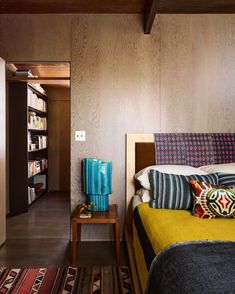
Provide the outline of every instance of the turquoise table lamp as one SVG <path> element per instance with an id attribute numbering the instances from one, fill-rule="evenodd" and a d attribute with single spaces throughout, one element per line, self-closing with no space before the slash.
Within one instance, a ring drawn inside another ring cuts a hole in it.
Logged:
<path id="1" fill-rule="evenodd" d="M 94 158 L 86 158 L 83 160 L 84 166 L 84 191 L 88 198 L 88 202 L 92 204 L 90 209 L 93 211 L 107 211 L 109 208 L 109 196 L 112 192 L 112 162 L 105 162 L 102 160 Z"/>

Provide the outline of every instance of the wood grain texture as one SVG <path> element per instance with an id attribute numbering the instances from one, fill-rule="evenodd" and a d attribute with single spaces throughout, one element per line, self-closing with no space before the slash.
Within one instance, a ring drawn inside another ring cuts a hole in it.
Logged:
<path id="1" fill-rule="evenodd" d="M 15 63 L 14 65 L 17 70 L 26 70 L 30 69 L 32 73 L 33 76 L 41 77 L 58 78 L 70 78 L 70 64 L 68 63 L 61 62 L 59 63 Z"/>
<path id="2" fill-rule="evenodd" d="M 66 88 L 51 87 L 47 87 L 46 92 L 49 98 L 48 99 L 48 159 L 49 163 L 48 170 L 48 185 L 49 191 L 70 191 L 70 89 Z"/>
<path id="3" fill-rule="evenodd" d="M 76 254 L 78 249 L 76 245 L 77 242 L 80 242 L 81 234 L 81 226 L 85 224 L 109 224 L 113 225 L 115 242 L 116 252 L 117 263 L 120 263 L 120 223 L 117 204 L 112 204 L 114 205 L 109 205 L 109 207 L 108 211 L 101 211 L 94 212 L 92 213 L 90 218 L 83 218 L 79 217 L 79 211 L 77 211 L 74 215 L 72 219 L 72 263 L 74 267 L 76 264 Z"/>
<path id="4" fill-rule="evenodd" d="M 125 184 L 126 182 L 125 191 L 125 195 L 126 195 L 125 199 L 126 203 L 125 204 L 126 218 L 125 222 L 127 226 L 128 229 L 131 230 L 131 226 L 132 206 L 132 196 L 135 195 L 135 190 L 134 177 L 136 164 L 135 163 L 136 157 L 135 148 L 135 144 L 138 142 L 154 142 L 154 138 L 153 134 L 127 134 L 126 137 L 126 157 L 125 161 L 126 165 Z"/>
<path id="5" fill-rule="evenodd" d="M 63 266 L 71 265 L 70 229 L 70 201 L 68 193 L 54 192 L 42 197 L 33 205 L 29 207 L 29 213 L 7 218 L 7 240 L 1 248 L 0 253 L 1 264 L 8 267 L 22 267 Z M 84 266 L 116 264 L 116 259 L 113 242 L 81 242 L 77 256 L 76 264 L 79 266 Z M 121 246 L 121 264 L 128 265 L 128 259 L 126 255 L 124 246 Z"/>
<path id="6" fill-rule="evenodd" d="M 71 205 L 73 209 L 77 202 L 84 199 L 81 189 L 81 180 L 80 163 L 82 158 L 92 156 L 113 161 L 113 193 L 110 197 L 110 203 L 118 203 L 120 212 L 120 220 L 124 223 L 125 205 L 125 133 L 180 132 L 193 132 L 234 131 L 235 119 L 233 112 L 235 105 L 235 87 L 233 81 L 235 66 L 235 15 L 156 15 L 150 37 L 143 34 L 141 15 L 83 15 L 0 15 L 0 55 L 9 61 L 62 61 L 71 60 L 71 191 Z M 112 231 L 104 227 L 82 227 L 82 239 L 112 239 Z M 87 141 L 79 143 L 73 141 L 75 130 L 87 130 Z"/>
<path id="7" fill-rule="evenodd" d="M 5 219 L 6 211 L 6 103 L 5 90 L 6 86 L 5 79 L 5 62 L 1 57 L 0 59 L 0 114 L 1 112 L 0 121 L 0 139 L 1 137 L 0 144 L 0 188 L 1 186 L 0 193 L 0 245 L 4 243 L 6 238 L 6 217 Z"/>
<path id="8" fill-rule="evenodd" d="M 234 77 L 235 73 L 235 15 L 170 15 L 172 16 L 162 15 L 161 18 L 161 86 L 161 131 L 166 132 L 234 132 L 235 118 L 233 114 L 235 103 L 234 97 L 235 91 Z"/>
<path id="9" fill-rule="evenodd" d="M 8 131 L 8 165 L 9 171 L 8 175 L 9 179 L 8 181 L 9 187 L 8 186 L 9 202 L 9 211 L 10 215 L 15 215 L 27 212 L 28 210 L 28 187 L 29 183 L 28 178 L 28 160 L 31 158 L 27 151 L 28 149 L 28 118 L 27 99 L 28 87 L 27 83 L 15 82 L 8 82 L 8 89 L 7 101 L 8 111 L 8 125 L 7 123 Z"/>
<path id="10" fill-rule="evenodd" d="M 64 63 L 66 62 L 42 63 L 43 62 L 30 63 L 24 62 L 26 63 L 6 63 L 7 73 L 7 80 L 15 80 L 26 81 L 29 83 L 39 83 L 42 85 L 52 85 L 70 88 L 70 62 Z M 25 77 L 13 76 L 17 70 L 30 70 L 31 70 L 33 77 Z"/>
<path id="11" fill-rule="evenodd" d="M 45 62 L 50 61 L 70 61 L 71 43 L 71 19 L 69 15 L 16 15 L 1 15 L 0 20 L 0 33 L 1 55 L 7 61 L 14 61 L 27 62 L 34 61 L 38 62 L 43 61 Z"/>
<path id="12" fill-rule="evenodd" d="M 142 34 L 141 18 L 134 16 L 119 16 L 115 15 L 109 16 L 83 15 L 78 17 L 74 17 L 73 26 L 72 78 L 71 85 L 72 97 L 77 97 L 71 101 L 72 117 L 72 135 L 76 129 L 86 130 L 86 142 L 72 142 L 71 166 L 72 184 L 72 207 L 81 199 L 81 183 L 80 162 L 83 157 L 97 157 L 107 161 L 111 160 L 113 164 L 113 193 L 110 197 L 110 202 L 119 204 L 121 222 L 124 223 L 125 197 L 125 134 L 129 132 L 138 132 L 145 129 L 151 132 L 159 127 L 160 110 L 157 106 L 159 102 L 159 66 L 159 54 L 158 49 L 155 45 L 158 41 L 158 30 L 147 38 Z M 89 226 L 82 233 L 83 238 L 108 238 L 107 229 Z"/>

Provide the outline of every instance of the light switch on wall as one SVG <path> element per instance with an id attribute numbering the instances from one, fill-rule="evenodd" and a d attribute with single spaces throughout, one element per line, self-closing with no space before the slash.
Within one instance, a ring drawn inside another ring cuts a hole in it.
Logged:
<path id="1" fill-rule="evenodd" d="M 85 141 L 86 139 L 86 132 L 84 131 L 75 131 L 75 141 Z"/>

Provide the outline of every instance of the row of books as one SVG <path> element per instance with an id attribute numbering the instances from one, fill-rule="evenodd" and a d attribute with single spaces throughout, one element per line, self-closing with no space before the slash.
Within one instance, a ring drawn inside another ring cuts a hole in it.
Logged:
<path id="1" fill-rule="evenodd" d="M 47 130 L 47 119 L 48 118 L 44 117 L 37 116 L 35 112 L 33 112 L 29 111 L 28 114 L 28 128 L 31 129 L 43 130 Z"/>
<path id="2" fill-rule="evenodd" d="M 47 136 L 43 135 L 32 135 L 32 133 L 30 132 L 28 132 L 28 151 L 31 151 L 44 148 L 47 148 Z"/>
<path id="3" fill-rule="evenodd" d="M 47 106 L 45 101 L 37 96 L 36 94 L 31 91 L 32 90 L 28 88 L 28 106 L 30 106 L 38 110 L 45 112 L 47 111 Z"/>
<path id="4" fill-rule="evenodd" d="M 33 179 L 32 183 L 30 185 L 28 188 L 28 204 L 31 204 L 36 198 L 39 193 L 46 189 L 46 176 L 44 175 L 36 175 Z"/>
<path id="5" fill-rule="evenodd" d="M 40 159 L 33 160 L 29 160 L 28 163 L 28 177 L 31 177 L 45 170 L 48 166 L 48 162 L 46 158 L 38 158 Z"/>
<path id="6" fill-rule="evenodd" d="M 35 188 L 31 187 L 28 187 L 28 205 L 29 205 L 36 199 L 36 195 Z"/>

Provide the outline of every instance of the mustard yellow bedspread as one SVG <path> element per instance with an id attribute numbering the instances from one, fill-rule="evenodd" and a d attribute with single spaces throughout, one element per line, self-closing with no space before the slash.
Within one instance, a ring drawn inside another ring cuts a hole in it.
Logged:
<path id="1" fill-rule="evenodd" d="M 201 219 L 191 215 L 191 211 L 182 210 L 154 209 L 149 207 L 148 203 L 143 203 L 138 206 L 138 211 L 149 240 L 155 253 L 159 252 L 166 247 L 176 242 L 199 240 L 220 240 L 235 241 L 235 219 L 224 219 L 220 218 L 210 219 Z M 138 237 L 138 235 L 134 227 L 134 248 L 137 261 L 137 268 L 143 291 L 145 287 L 147 278 L 147 268 L 144 262 L 144 258 Z"/>

